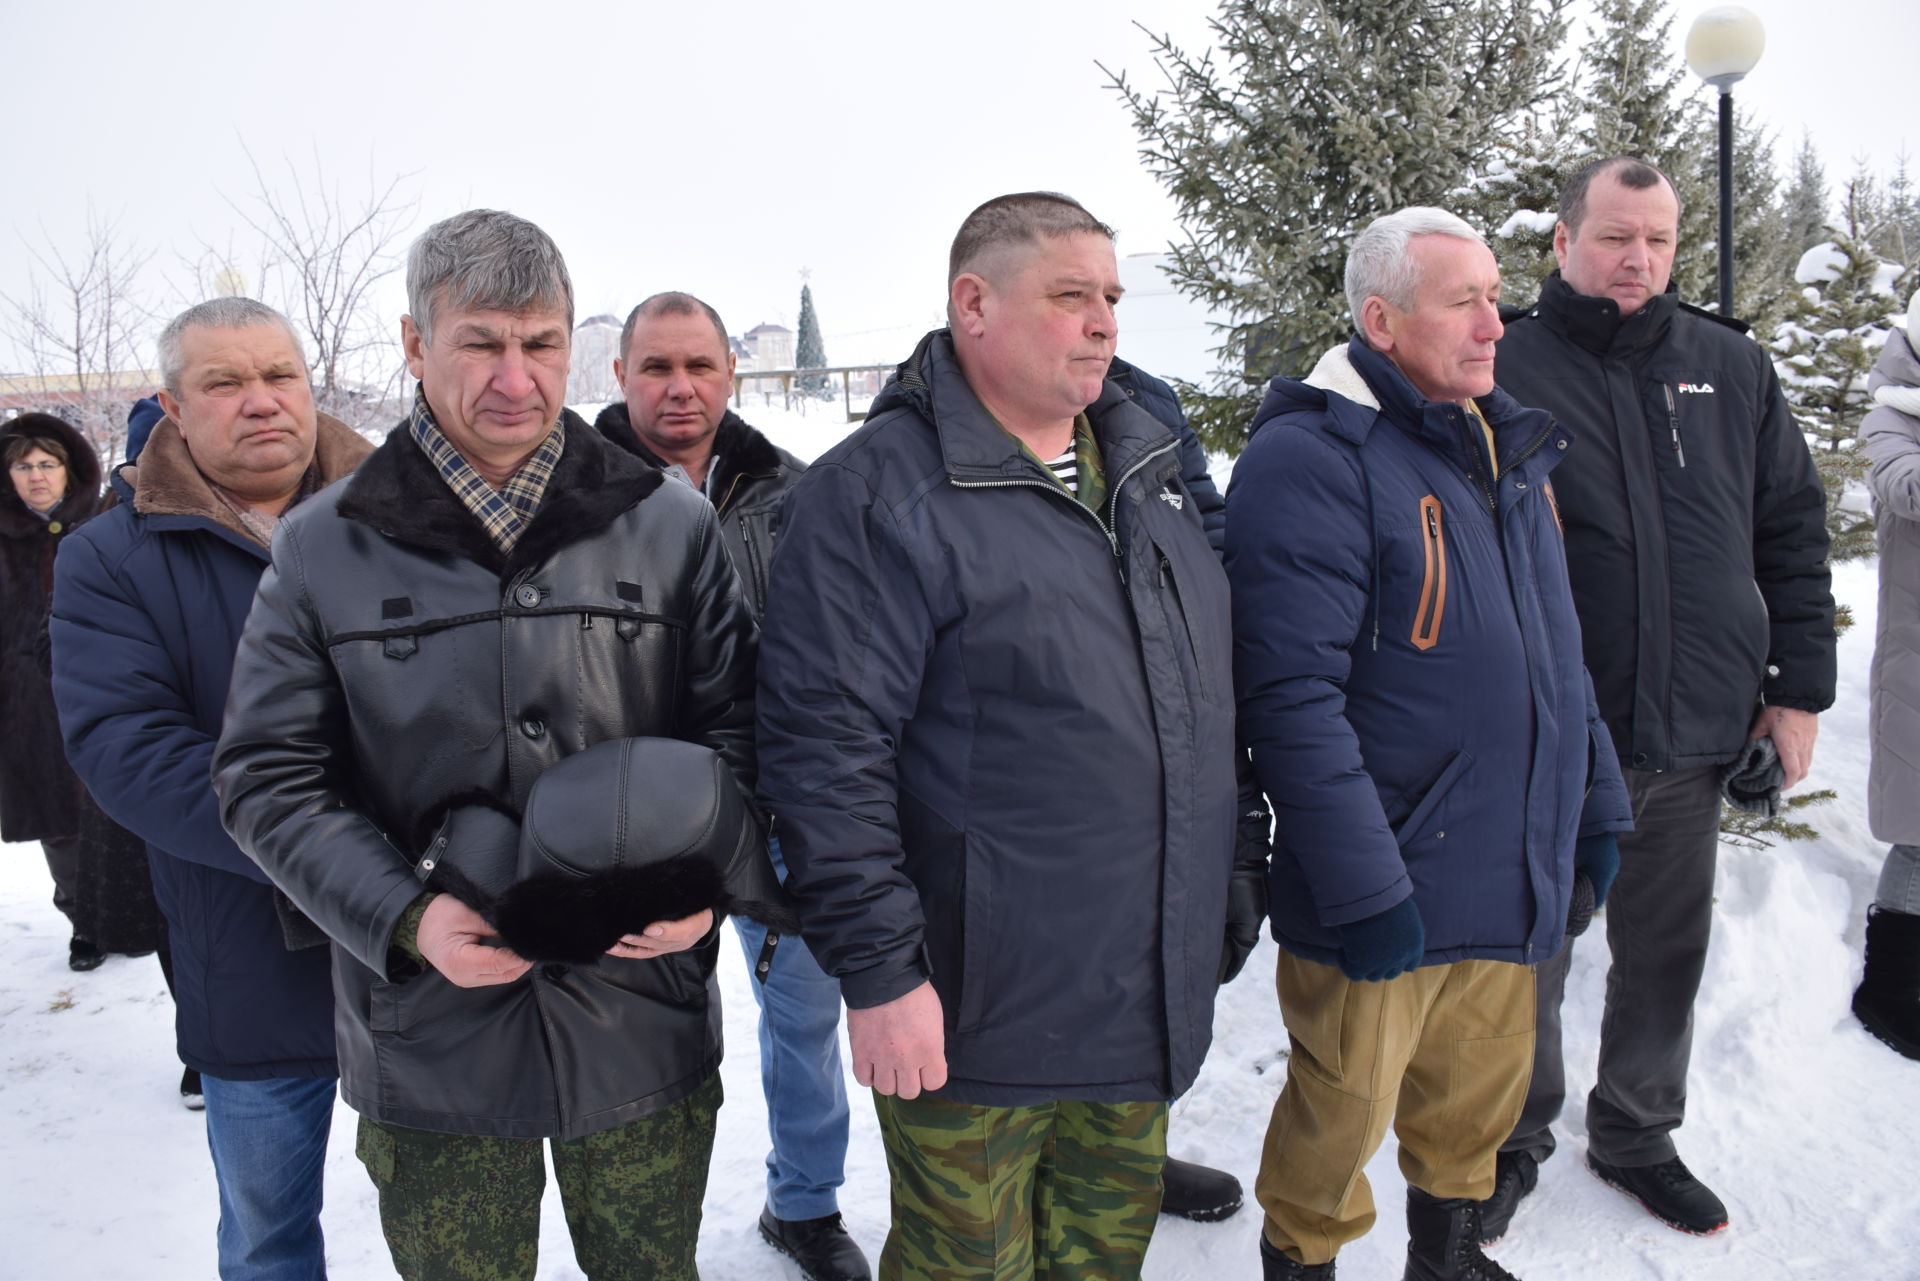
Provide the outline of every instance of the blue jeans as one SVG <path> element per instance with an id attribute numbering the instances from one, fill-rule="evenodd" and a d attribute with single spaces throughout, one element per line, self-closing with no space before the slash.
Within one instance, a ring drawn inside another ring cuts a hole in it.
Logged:
<path id="1" fill-rule="evenodd" d="M 781 936 L 766 981 L 751 984 L 760 1007 L 759 1040 L 762 1081 L 772 1147 L 768 1157 L 768 1206 L 776 1217 L 792 1220 L 823 1217 L 837 1212 L 836 1189 L 842 1185 L 850 1119 L 838 1039 L 841 999 L 838 981 L 824 974 L 799 936 Z M 761 925 L 736 915 L 733 921 L 752 970 L 768 932 Z M 786 872 L 776 839 L 769 845 L 774 867 L 784 880 Z"/>
<path id="2" fill-rule="evenodd" d="M 235 1081 L 203 1075 L 206 1129 L 219 1191 L 218 1256 L 221 1281 L 324 1281 L 326 1270 L 321 1224 L 322 1180 L 337 1078 L 274 1078 Z"/>

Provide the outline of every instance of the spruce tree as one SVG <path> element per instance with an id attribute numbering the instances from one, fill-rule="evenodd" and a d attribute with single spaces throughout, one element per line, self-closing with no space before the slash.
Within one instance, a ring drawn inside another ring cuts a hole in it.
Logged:
<path id="1" fill-rule="evenodd" d="M 1500 266 L 1504 300 L 1524 307 L 1534 302 L 1544 281 L 1557 264 L 1552 249 L 1561 188 L 1583 153 L 1575 137 L 1571 105 L 1577 95 L 1556 95 L 1551 109 L 1524 124 L 1515 138 L 1498 143 L 1483 176 L 1472 178 L 1449 205 L 1485 234 Z"/>
<path id="2" fill-rule="evenodd" d="M 1778 328 L 1775 345 L 1784 392 L 1810 441 L 1826 495 L 1831 560 L 1840 561 L 1873 554 L 1873 519 L 1857 484 L 1865 475 L 1868 460 L 1858 447 L 1858 427 L 1872 404 L 1866 381 L 1901 305 L 1893 289 L 1902 272 L 1898 265 L 1884 262 L 1872 248 L 1876 191 L 1863 173 L 1848 183 L 1839 221 L 1828 228 L 1828 238 L 1803 254 L 1796 275 L 1804 287 L 1795 300 L 1793 317 Z"/>
<path id="3" fill-rule="evenodd" d="M 1735 316 L 1749 324 L 1756 335 L 1769 334 L 1787 314 L 1792 304 L 1792 290 L 1782 287 L 1782 277 L 1790 273 L 1799 253 L 1790 247 L 1788 222 L 1779 197 L 1779 181 L 1771 140 L 1766 130 L 1744 111 L 1736 112 L 1733 173 L 1735 213 L 1734 232 Z M 1714 194 L 1717 237 L 1717 169 Z M 1718 298 L 1716 252 L 1716 280 L 1712 296 Z"/>
<path id="4" fill-rule="evenodd" d="M 816 369 L 825 367 L 827 362 L 818 320 L 813 305 L 809 284 L 803 282 L 801 296 L 796 344 L 795 365 L 797 369 Z M 801 394 L 814 398 L 824 399 L 831 395 L 830 380 L 824 375 L 800 375 L 796 384 Z"/>
<path id="5" fill-rule="evenodd" d="M 1829 219 L 1829 192 L 1823 166 L 1808 133 L 1803 133 L 1802 141 L 1793 159 L 1792 170 L 1783 200 L 1786 242 L 1791 251 L 1782 274 L 1782 283 L 1790 283 L 1800 257 L 1805 251 L 1823 240 Z"/>
<path id="6" fill-rule="evenodd" d="M 1106 72 L 1132 116 L 1146 166 L 1173 195 L 1185 238 L 1171 246 L 1171 277 L 1180 290 L 1227 318 L 1212 386 L 1180 388 L 1190 419 L 1209 448 L 1238 452 L 1262 388 L 1273 375 L 1304 375 L 1324 350 L 1344 341 L 1352 330 L 1342 292 L 1346 252 L 1354 234 L 1372 218 L 1405 206 L 1444 204 L 1469 176 L 1488 171 L 1498 143 L 1517 137 L 1534 103 L 1554 95 L 1567 0 L 1223 0 L 1210 24 L 1216 48 L 1192 53 L 1163 36 L 1151 38 L 1165 88 L 1141 89 L 1123 73 Z"/>
<path id="7" fill-rule="evenodd" d="M 1872 239 L 1874 247 L 1883 259 L 1893 262 L 1910 271 L 1920 264 L 1920 197 L 1910 173 L 1908 157 L 1904 151 L 1898 155 L 1894 172 L 1886 184 L 1882 224 Z"/>

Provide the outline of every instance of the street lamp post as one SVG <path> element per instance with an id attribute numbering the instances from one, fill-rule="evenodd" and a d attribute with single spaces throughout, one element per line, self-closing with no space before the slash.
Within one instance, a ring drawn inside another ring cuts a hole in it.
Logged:
<path id="1" fill-rule="evenodd" d="M 1733 205 L 1732 172 L 1734 111 L 1731 87 L 1753 69 L 1765 48 L 1765 31 L 1759 18 L 1747 9 L 1732 5 L 1713 8 L 1701 14 L 1689 29 L 1685 50 L 1687 62 L 1696 75 L 1719 90 L 1719 314 L 1733 316 Z"/>

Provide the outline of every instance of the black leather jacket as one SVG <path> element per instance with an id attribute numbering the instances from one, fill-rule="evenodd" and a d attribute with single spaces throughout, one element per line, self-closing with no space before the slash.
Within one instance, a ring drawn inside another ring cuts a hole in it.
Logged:
<path id="1" fill-rule="evenodd" d="M 757 616 L 764 606 L 768 572 L 782 499 L 805 470 L 805 463 L 781 448 L 729 410 L 716 429 L 712 447 L 715 458 L 712 490 L 726 548 Z M 666 464 L 644 446 L 632 427 L 626 404 L 614 401 L 597 416 L 594 426 L 609 440 L 657 468 Z"/>
<path id="2" fill-rule="evenodd" d="M 401 426 L 350 480 L 311 499 L 283 523 L 235 662 L 228 712 L 213 771 L 225 822 L 237 841 L 334 940 L 342 1096 L 363 1116 L 440 1132 L 572 1138 L 610 1128 L 683 1099 L 718 1067 L 721 1019 L 712 978 L 717 942 L 653 961 L 604 958 L 589 967 L 541 966 L 514 984 L 466 990 L 400 962 L 388 947 L 395 925 L 421 890 L 413 864 L 440 811 L 477 791 L 520 813 L 533 782 L 549 764 L 608 738 L 670 735 L 718 749 L 750 787 L 755 623 L 720 546 L 711 506 L 608 444 L 569 414 L 566 447 L 538 513 L 510 555 L 502 556 Z"/>

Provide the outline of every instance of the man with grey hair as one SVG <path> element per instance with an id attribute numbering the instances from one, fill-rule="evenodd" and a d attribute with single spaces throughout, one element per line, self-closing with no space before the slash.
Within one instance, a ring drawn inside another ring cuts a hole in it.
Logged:
<path id="1" fill-rule="evenodd" d="M 1411 208 L 1377 219 L 1355 238 L 1345 271 L 1356 336 L 1325 355 L 1307 379 L 1272 383 L 1227 493 L 1226 562 L 1232 590 L 1239 727 L 1275 816 L 1270 895 L 1280 1006 L 1291 1044 L 1286 1081 L 1274 1106 L 1255 1192 L 1267 1215 L 1261 1248 L 1265 1278 L 1333 1278 L 1337 1251 L 1369 1229 L 1376 1214 L 1364 1167 L 1393 1124 L 1408 1185 L 1406 1281 L 1498 1281 L 1511 1275 L 1480 1253 L 1477 1203 L 1492 1189 L 1495 1151 L 1520 1109 L 1532 1056 L 1533 963 L 1552 955 L 1606 894 L 1627 812 L 1618 766 L 1592 702 L 1547 474 L 1575 442 L 1544 413 L 1523 409 L 1493 384 L 1500 280 L 1493 254 L 1468 224 L 1441 209 Z"/>
<path id="2" fill-rule="evenodd" d="M 1673 1136 L 1685 1113 L 1694 1003 L 1705 969 L 1713 912 L 1723 767 L 1748 752 L 1771 752 L 1782 789 L 1794 787 L 1810 769 L 1819 714 L 1834 698 L 1836 664 L 1823 489 L 1765 349 L 1747 336 L 1745 323 L 1682 303 L 1671 282 L 1680 212 L 1676 191 L 1660 169 L 1629 156 L 1595 159 L 1568 178 L 1552 243 L 1558 265 L 1532 307 L 1512 318 L 1497 351 L 1500 381 L 1519 401 L 1551 411 L 1580 443 L 1556 478 L 1570 570 L 1597 697 L 1626 775 L 1637 831 L 1622 843 L 1618 888 L 1606 919 L 1610 955 L 1596 1077 L 1586 1105 L 1587 1163 L 1594 1173 L 1679 1230 L 1708 1235 L 1728 1223 L 1726 1204 L 1680 1160 Z M 1488 1238 L 1501 1235 L 1557 1144 L 1551 1128 L 1566 1098 L 1559 1015 L 1570 950 L 1540 965 L 1538 1044 L 1526 1107 L 1500 1155 L 1496 1190 L 1483 1213 Z"/>
<path id="3" fill-rule="evenodd" d="M 302 349 L 282 315 L 250 298 L 220 298 L 189 308 L 166 325 L 159 343 L 162 418 L 138 457 L 113 476 L 120 504 L 67 536 L 57 561 L 52 613 L 53 683 L 70 761 L 104 811 L 146 841 L 156 896 L 168 924 L 180 1058 L 201 1074 L 207 1132 L 220 1198 L 217 1266 L 226 1281 L 308 1281 L 326 1274 L 319 1210 L 337 1070 L 326 941 L 235 844 L 221 824 L 209 775 L 240 632 L 279 523 L 323 486 L 344 476 L 369 452 L 366 443 L 344 425 L 315 411 Z"/>
<path id="4" fill-rule="evenodd" d="M 750 786 L 754 631 L 706 501 L 611 445 L 564 409 L 574 299 L 563 258 L 539 227 L 506 213 L 476 209 L 431 226 L 410 250 L 403 350 L 419 385 L 412 410 L 348 484 L 330 489 L 283 526 L 240 647 L 214 778 L 234 837 L 334 941 L 343 1098 L 362 1115 L 357 1150 L 375 1183 L 392 1260 L 403 1278 L 532 1278 L 547 1139 L 577 1257 L 586 1274 L 694 1281 L 700 1210 L 720 1094 L 715 919 L 728 901 L 698 878 L 670 884 L 635 852 L 672 814 L 629 812 L 618 773 L 564 809 L 594 835 L 572 855 L 532 824 L 541 784 L 557 764 L 609 767 L 649 739 L 677 739 L 709 749 Z M 595 897 L 570 908 L 575 884 Z"/>
<path id="5" fill-rule="evenodd" d="M 1110 229 L 1065 195 L 1024 192 L 987 202 L 964 221 L 950 260 L 949 327 L 929 333 L 874 404 L 866 425 L 814 462 L 789 496 L 768 589 L 759 688 L 762 797 L 775 816 L 809 946 L 844 994 L 855 1080 L 873 1089 L 892 1180 L 893 1225 L 879 1262 L 882 1277 L 1136 1277 L 1156 1221 L 1169 1101 L 1190 1086 L 1209 1042 L 1215 985 L 1236 960 L 1226 925 L 1237 807 L 1224 578 L 1180 465 L 1178 438 L 1109 379 L 1120 290 Z"/>

